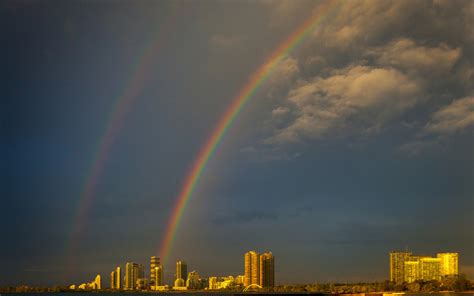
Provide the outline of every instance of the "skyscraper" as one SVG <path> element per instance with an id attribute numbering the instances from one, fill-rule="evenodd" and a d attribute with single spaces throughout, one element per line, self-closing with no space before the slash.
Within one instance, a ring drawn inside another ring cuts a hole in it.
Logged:
<path id="1" fill-rule="evenodd" d="M 118 266 L 115 271 L 115 277 L 116 275 L 115 284 L 115 289 L 120 290 L 121 288 L 121 268 L 122 267 Z"/>
<path id="2" fill-rule="evenodd" d="M 150 259 L 150 285 L 153 286 L 161 286 L 162 284 L 162 276 L 163 276 L 162 272 L 162 268 L 160 264 L 160 258 L 153 255 Z"/>
<path id="3" fill-rule="evenodd" d="M 459 272 L 458 267 L 458 262 L 459 254 L 457 253 L 438 253 L 436 257 L 440 259 L 440 275 L 441 277 L 445 276 L 449 276 L 458 275 Z"/>
<path id="4" fill-rule="evenodd" d="M 245 253 L 244 258 L 244 286 L 248 286 L 252 284 L 260 284 L 260 279 L 259 281 L 260 273 L 259 255 L 257 252 L 253 251 L 248 251 L 250 252 Z"/>
<path id="5" fill-rule="evenodd" d="M 112 271 L 110 275 L 110 288 L 112 289 L 116 289 L 116 275 L 115 271 Z"/>
<path id="6" fill-rule="evenodd" d="M 94 280 L 95 289 L 97 290 L 101 290 L 101 277 L 99 273 Z"/>
<path id="7" fill-rule="evenodd" d="M 126 267 L 125 274 L 125 278 L 124 289 L 127 290 L 132 290 L 136 288 L 136 285 L 137 281 L 140 277 L 141 275 L 142 279 L 144 277 L 143 272 L 144 274 L 143 266 L 136 263 L 131 262 L 127 262 Z"/>
<path id="8" fill-rule="evenodd" d="M 391 252 L 389 256 L 390 256 L 390 281 L 394 282 L 398 284 L 403 283 L 405 278 L 404 274 L 405 266 L 405 262 L 409 260 L 411 253 L 409 252 Z"/>
<path id="9" fill-rule="evenodd" d="M 182 279 L 185 283 L 187 279 L 187 264 L 183 261 L 177 261 L 176 266 L 176 280 L 178 279 Z"/>
<path id="10" fill-rule="evenodd" d="M 272 253 L 268 252 L 269 253 L 264 253 L 260 255 L 259 260 L 259 285 L 262 287 L 274 287 L 274 257 Z"/>

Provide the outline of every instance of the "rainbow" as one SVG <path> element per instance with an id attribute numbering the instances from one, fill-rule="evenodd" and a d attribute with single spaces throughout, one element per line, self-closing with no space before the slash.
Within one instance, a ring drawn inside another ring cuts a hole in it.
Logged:
<path id="1" fill-rule="evenodd" d="M 98 184 L 108 158 L 110 150 L 120 130 L 124 123 L 126 116 L 130 111 L 134 103 L 140 95 L 150 76 L 153 63 L 156 59 L 164 42 L 162 42 L 169 33 L 180 11 L 176 10 L 169 15 L 158 29 L 158 37 L 145 46 L 143 52 L 139 55 L 138 62 L 135 66 L 130 79 L 123 91 L 119 96 L 108 118 L 104 134 L 100 139 L 91 169 L 87 175 L 85 184 L 82 190 L 78 204 L 78 209 L 74 219 L 73 230 L 70 237 L 68 250 L 69 254 L 69 259 L 71 260 L 85 227 L 87 215 L 92 204 L 95 194 L 95 190 Z"/>
<path id="2" fill-rule="evenodd" d="M 177 197 L 165 231 L 165 236 L 162 242 L 159 253 L 163 262 L 166 262 L 168 256 L 184 211 L 210 159 L 211 159 L 226 133 L 242 110 L 245 105 L 267 79 L 278 64 L 313 31 L 316 26 L 329 15 L 338 2 L 337 0 L 331 1 L 329 0 L 320 5 L 313 14 L 288 37 L 284 42 L 280 44 L 266 60 L 267 61 L 256 70 L 245 85 L 236 96 L 217 124 L 209 138 L 201 149 L 190 171 L 187 173 L 185 181 L 179 194 Z"/>

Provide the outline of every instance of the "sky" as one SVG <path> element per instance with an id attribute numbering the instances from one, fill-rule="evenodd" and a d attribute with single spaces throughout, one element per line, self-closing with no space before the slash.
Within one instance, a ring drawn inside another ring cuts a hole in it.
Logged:
<path id="1" fill-rule="evenodd" d="M 171 284 L 175 261 L 181 259 L 203 276 L 243 274 L 243 254 L 248 250 L 271 251 L 275 257 L 276 284 L 295 283 L 377 281 L 388 279 L 388 253 L 394 249 L 435 256 L 437 252 L 460 252 L 460 272 L 474 279 L 474 1 L 359 1 L 335 2 L 330 14 L 311 30 L 298 47 L 285 55 L 260 88 L 240 112 L 205 169 L 185 210 L 169 255 L 164 264 L 166 282 Z M 0 285 L 63 285 L 90 281 L 100 272 L 106 284 L 111 270 L 130 261 L 148 265 L 150 256 L 159 254 L 170 216 L 188 172 L 222 115 L 259 66 L 325 1 L 286 0 L 234 1 L 6 1 L 0 3 L 1 146 Z M 83 197 L 88 183 L 92 189 L 88 204 Z"/>

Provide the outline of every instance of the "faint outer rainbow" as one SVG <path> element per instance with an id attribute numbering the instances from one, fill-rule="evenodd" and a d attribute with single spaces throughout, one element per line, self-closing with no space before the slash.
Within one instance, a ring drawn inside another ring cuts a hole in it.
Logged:
<path id="1" fill-rule="evenodd" d="M 176 9 L 173 13 L 169 15 L 158 29 L 157 36 L 148 44 L 144 48 L 143 52 L 139 55 L 138 62 L 132 72 L 131 79 L 125 86 L 123 93 L 119 95 L 115 104 L 108 118 L 105 131 L 98 144 L 98 149 L 95 154 L 93 163 L 91 169 L 86 177 L 86 181 L 81 193 L 77 212 L 74 218 L 73 230 L 69 239 L 68 253 L 70 264 L 74 256 L 75 250 L 85 227 L 87 215 L 94 199 L 96 189 L 108 158 L 111 147 L 115 140 L 123 124 L 125 118 L 134 103 L 140 95 L 150 76 L 154 61 L 156 60 L 162 46 L 165 42 L 165 38 L 169 31 L 173 27 L 178 14 L 183 11 Z"/>
<path id="2" fill-rule="evenodd" d="M 324 18 L 329 14 L 339 1 L 335 0 L 333 1 L 326 1 L 318 7 L 314 13 L 287 38 L 284 42 L 280 44 L 272 54 L 267 58 L 265 63 L 254 72 L 245 86 L 241 89 L 217 124 L 210 137 L 200 151 L 196 160 L 188 173 L 184 183 L 168 221 L 164 239 L 160 248 L 160 256 L 165 263 L 172 245 L 183 213 L 209 160 L 212 157 L 227 131 L 244 106 L 266 80 L 270 75 L 272 71 L 284 57 L 303 41 Z"/>

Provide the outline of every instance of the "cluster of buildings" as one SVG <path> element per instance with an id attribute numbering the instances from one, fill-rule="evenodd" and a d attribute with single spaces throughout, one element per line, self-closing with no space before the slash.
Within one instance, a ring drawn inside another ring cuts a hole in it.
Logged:
<path id="1" fill-rule="evenodd" d="M 100 290 L 102 289 L 101 276 L 99 275 L 97 275 L 93 281 L 88 283 L 83 283 L 79 285 L 76 286 L 75 284 L 69 286 L 69 289 L 72 290 Z"/>
<path id="2" fill-rule="evenodd" d="M 173 289 L 174 290 L 198 290 L 203 289 L 212 290 L 242 288 L 252 286 L 260 288 L 274 287 L 274 255 L 270 252 L 259 254 L 254 251 L 250 251 L 244 254 L 244 275 L 231 276 L 212 276 L 208 278 L 203 278 L 195 271 L 188 272 L 187 264 L 183 261 L 176 261 L 176 270 L 173 286 L 165 285 L 163 278 L 164 274 L 163 266 L 160 263 L 159 257 L 153 255 L 150 259 L 149 272 L 149 278 L 145 277 L 145 265 L 129 262 L 126 263 L 124 275 L 120 266 L 116 267 L 110 274 L 110 288 L 113 290 L 145 290 L 160 291 Z M 89 289 L 100 289 L 100 283 L 99 285 Z"/>
<path id="3" fill-rule="evenodd" d="M 436 257 L 415 255 L 410 252 L 390 252 L 390 281 L 394 282 L 398 284 L 405 283 L 411 283 L 419 280 L 424 281 L 437 280 L 441 280 L 443 277 L 454 276 L 458 275 L 458 263 L 459 253 L 438 253 Z"/>
<path id="4" fill-rule="evenodd" d="M 259 254 L 254 251 L 248 251 L 244 256 L 244 270 L 245 274 L 244 279 L 244 286 L 257 285 L 263 287 L 274 287 L 274 257 L 271 252 L 267 253 Z"/>

